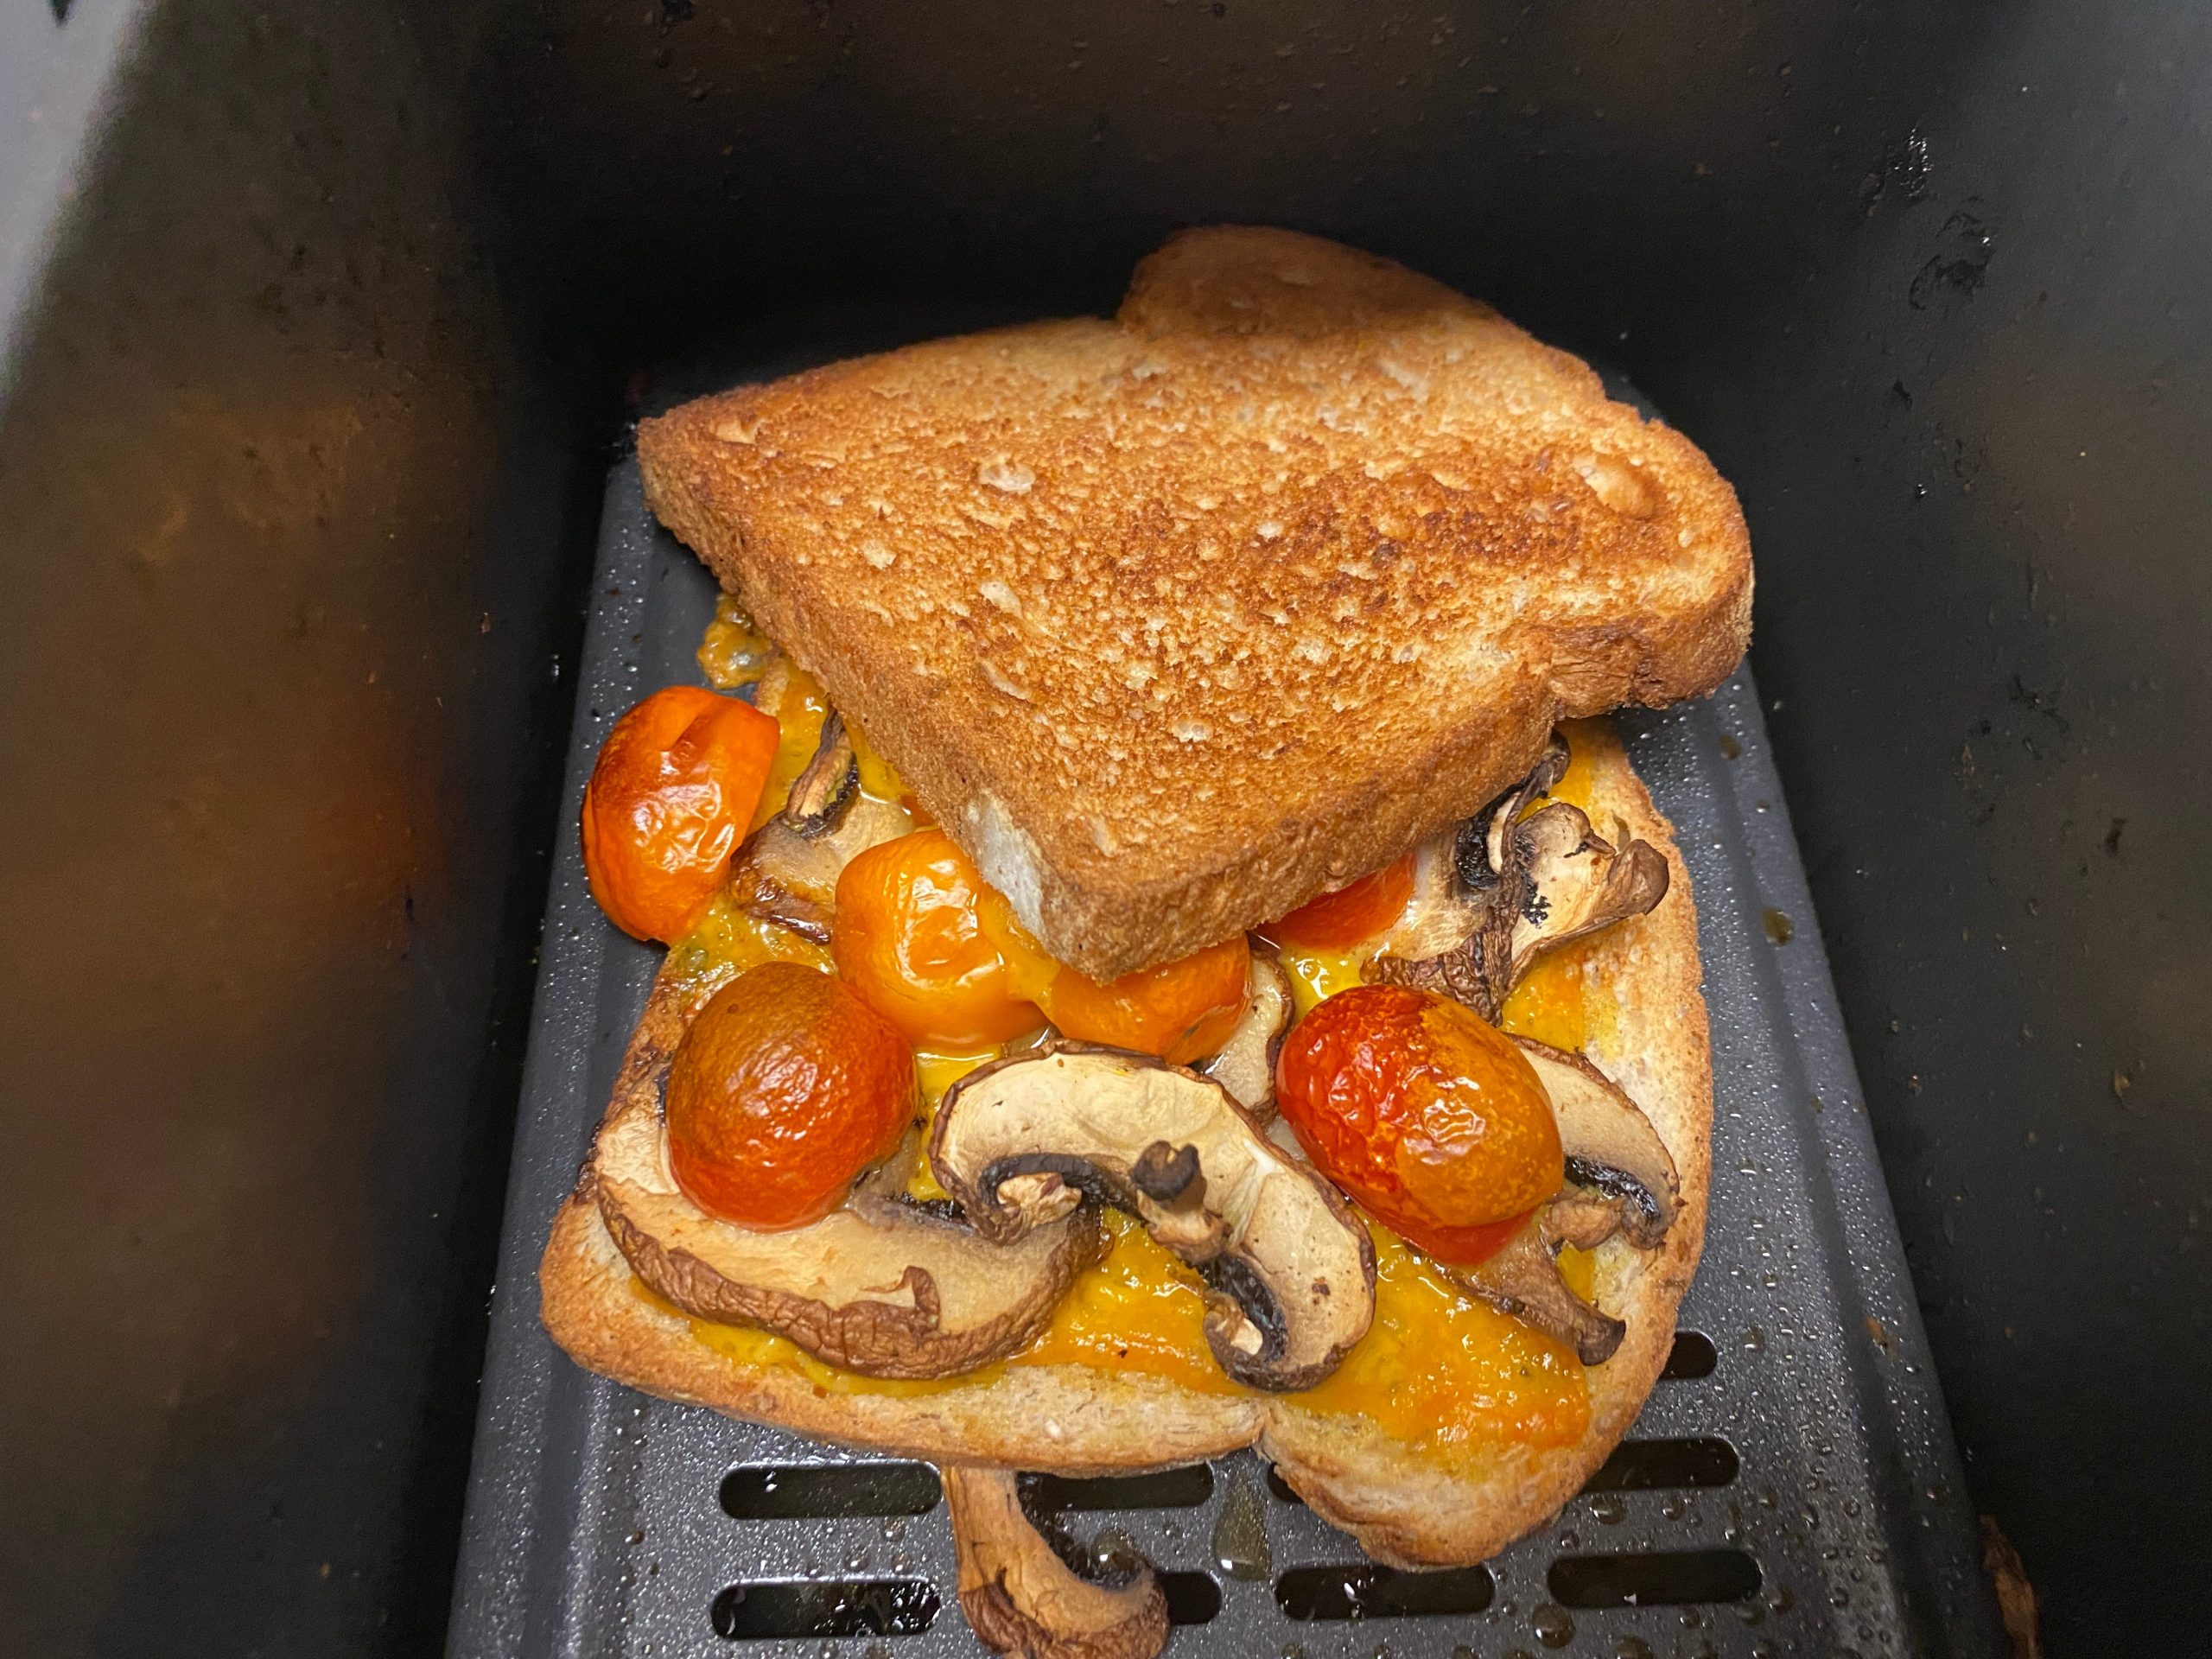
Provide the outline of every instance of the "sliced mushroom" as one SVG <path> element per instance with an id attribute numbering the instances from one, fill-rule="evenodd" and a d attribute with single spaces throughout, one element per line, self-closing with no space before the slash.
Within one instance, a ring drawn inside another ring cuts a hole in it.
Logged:
<path id="1" fill-rule="evenodd" d="M 1601 1200 L 1615 1208 L 1618 1229 L 1638 1249 L 1655 1249 L 1670 1227 L 1680 1202 L 1679 1178 L 1673 1159 L 1649 1119 L 1632 1100 L 1585 1056 L 1558 1050 L 1524 1037 L 1515 1041 L 1532 1065 L 1551 1102 L 1566 1155 L 1569 1192 L 1583 1204 Z M 1589 1249 L 1580 1236 L 1567 1240 Z"/>
<path id="2" fill-rule="evenodd" d="M 1499 1250 L 1475 1267 L 1443 1267 L 1446 1274 L 1498 1310 L 1569 1344 L 1585 1366 L 1604 1363 L 1617 1351 L 1625 1334 L 1626 1325 L 1584 1302 L 1565 1281 L 1556 1259 L 1562 1242 L 1548 1230 L 1549 1207 L 1535 1213 Z"/>
<path id="3" fill-rule="evenodd" d="M 1679 1205 L 1679 1182 L 1673 1160 L 1647 1117 L 1624 1092 L 1583 1056 L 1564 1052 L 1526 1039 L 1516 1039 L 1550 1097 L 1566 1155 L 1566 1185 L 1497 1253 L 1474 1267 L 1445 1267 L 1446 1274 L 1491 1305 L 1572 1345 L 1585 1365 L 1602 1364 L 1617 1350 L 1625 1332 L 1624 1324 L 1584 1302 L 1567 1283 L 1558 1267 L 1558 1252 L 1567 1245 L 1590 1250 L 1618 1234 L 1638 1249 L 1653 1249 L 1662 1242 Z"/>
<path id="4" fill-rule="evenodd" d="M 691 1204 L 671 1173 L 660 1103 L 669 1060 L 664 1053 L 654 1067 L 625 1081 L 626 1097 L 594 1147 L 590 1179 L 605 1225 L 637 1274 L 653 1290 L 696 1318 L 770 1330 L 829 1363 L 874 1377 L 931 1378 L 957 1375 L 1016 1350 L 1044 1325 L 1079 1270 L 1099 1256 L 1103 1236 L 1090 1216 L 1065 1216 L 1012 1241 L 998 1242 L 865 1183 L 842 1207 L 809 1226 L 782 1231 L 755 1230 L 719 1220 Z"/>
<path id="5" fill-rule="evenodd" d="M 1511 931 L 1510 980 L 1516 984 L 1541 953 L 1624 919 L 1649 912 L 1664 898 L 1671 878 L 1665 857 L 1651 843 L 1630 839 L 1619 849 L 1597 834 L 1586 814 L 1570 804 L 1556 802 L 1532 814 L 1519 825 L 1518 838 L 1525 845 L 1528 890 Z"/>
<path id="6" fill-rule="evenodd" d="M 1159 1242 L 1198 1271 L 1207 1283 L 1205 1332 L 1215 1357 L 1230 1376 L 1255 1388 L 1292 1391 L 1323 1380 L 1367 1330 L 1373 1318 L 1375 1270 L 1371 1242 L 1331 1185 L 1262 1135 L 1218 1082 L 1146 1055 L 1058 1041 L 978 1068 L 947 1091 L 932 1128 L 929 1160 L 938 1180 L 985 1236 L 1010 1242 L 1068 1214 L 1087 1196 L 1135 1213 Z"/>
<path id="7" fill-rule="evenodd" d="M 1033 1659 L 1154 1659 L 1166 1646 L 1170 1625 L 1164 1593 L 1151 1567 L 1138 1558 L 1118 1583 L 1098 1583 L 1075 1572 L 1024 1512 L 1015 1475 L 1007 1471 L 948 1465 L 939 1471 L 950 1515 L 962 1609 L 979 1640 L 994 1651 Z"/>
<path id="8" fill-rule="evenodd" d="M 855 792 L 847 797 L 830 820 L 812 832 L 802 832 L 780 815 L 766 823 L 748 839 L 734 862 L 728 887 L 734 903 L 768 920 L 786 926 L 818 944 L 828 944 L 833 918 L 836 886 L 846 863 L 868 848 L 912 831 L 912 818 L 901 807 Z"/>
<path id="9" fill-rule="evenodd" d="M 1505 837 L 1506 828 L 1522 823 L 1527 808 L 1563 779 L 1572 759 L 1566 741 L 1554 731 L 1543 754 L 1522 782 L 1500 797 L 1479 816 L 1478 834 L 1491 878 L 1487 883 L 1472 864 L 1469 836 L 1463 827 L 1459 847 L 1459 874 L 1470 890 L 1481 891 L 1508 873 L 1516 859 Z"/>
<path id="10" fill-rule="evenodd" d="M 1461 1001 L 1493 1023 L 1499 1019 L 1505 992 L 1500 988 L 1505 976 L 1491 971 L 1490 963 L 1499 958 L 1497 952 L 1486 949 L 1479 929 L 1472 930 L 1459 946 L 1435 956 L 1412 959 L 1385 953 L 1371 957 L 1362 970 L 1366 983 L 1402 985 L 1435 992 Z"/>
<path id="11" fill-rule="evenodd" d="M 832 829 L 848 804 L 859 793 L 859 769 L 856 751 L 840 715 L 833 710 L 824 719 L 814 756 L 792 785 L 779 819 L 799 836 L 812 839 Z"/>
<path id="12" fill-rule="evenodd" d="M 1556 740 L 1529 776 L 1455 833 L 1451 882 L 1416 881 L 1415 900 L 1363 972 L 1371 982 L 1408 984 L 1451 995 L 1496 1022 L 1510 994 L 1541 953 L 1656 906 L 1668 890 L 1669 866 L 1656 847 L 1629 837 L 1619 849 L 1595 833 L 1586 815 L 1568 803 L 1554 803 L 1529 814 L 1528 806 L 1564 774 L 1566 747 Z"/>
<path id="13" fill-rule="evenodd" d="M 1272 950 L 1254 946 L 1248 972 L 1248 1001 L 1245 1013 L 1219 1052 L 1198 1069 L 1223 1085 L 1246 1111 L 1263 1119 L 1274 1112 L 1274 1069 L 1295 1008 L 1289 976 Z"/>

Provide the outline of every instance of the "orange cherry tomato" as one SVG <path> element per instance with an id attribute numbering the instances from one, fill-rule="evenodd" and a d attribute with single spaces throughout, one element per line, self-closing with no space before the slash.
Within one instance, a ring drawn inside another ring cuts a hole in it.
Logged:
<path id="1" fill-rule="evenodd" d="M 1557 1192 L 1564 1175 L 1562 1148 L 1548 1096 L 1513 1041 L 1465 1006 L 1438 994 L 1402 987 L 1370 985 L 1325 999 L 1292 1029 L 1278 1061 L 1277 1107 L 1317 1166 L 1394 1231 L 1443 1262 L 1473 1265 L 1496 1251 L 1530 1211 Z"/>
<path id="2" fill-rule="evenodd" d="M 1052 957 L 1019 923 L 1003 897 L 988 888 L 979 912 L 984 929 L 1005 957 L 1015 993 L 1031 998 L 1063 1035 L 1155 1055 L 1184 1065 L 1217 1052 L 1243 1014 L 1248 999 L 1249 949 L 1242 935 L 1172 963 L 1137 970 L 1103 985 Z"/>
<path id="3" fill-rule="evenodd" d="M 677 1047 L 669 1074 L 665 1111 L 671 1167 L 682 1191 L 702 1209 L 726 1221 L 763 1230 L 790 1229 L 816 1221 L 843 1200 L 856 1176 L 894 1151 L 912 1121 L 918 1099 L 914 1056 L 899 1031 L 834 977 L 797 963 L 777 962 L 757 967 L 724 986 L 696 1017 Z"/>
<path id="4" fill-rule="evenodd" d="M 1260 931 L 1275 943 L 1306 949 L 1341 949 L 1358 944 L 1389 927 L 1403 911 L 1412 893 L 1414 879 L 1414 855 L 1409 853 L 1395 862 L 1333 891 L 1321 894 Z"/>
<path id="5" fill-rule="evenodd" d="M 957 1050 L 997 1043 L 1039 1028 L 1046 1016 L 1016 992 L 998 948 L 981 929 L 976 909 L 986 886 L 966 855 L 940 829 L 930 828 L 872 847 L 848 862 L 837 883 L 830 949 L 839 973 L 867 1002 L 918 1043 Z"/>
<path id="6" fill-rule="evenodd" d="M 695 687 L 672 686 L 656 692 L 622 715 L 601 748 L 581 813 L 582 842 L 591 890 L 606 915 L 634 938 L 673 943 L 688 931 L 715 894 L 750 823 L 779 745 L 779 724 L 748 704 Z"/>

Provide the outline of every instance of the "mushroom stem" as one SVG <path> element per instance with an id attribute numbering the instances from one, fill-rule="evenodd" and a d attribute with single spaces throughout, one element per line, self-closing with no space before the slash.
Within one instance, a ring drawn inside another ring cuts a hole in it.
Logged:
<path id="1" fill-rule="evenodd" d="M 1166 1644 L 1169 1625 L 1164 1594 L 1150 1566 L 1140 1561 L 1134 1577 L 1117 1588 L 1090 1581 L 1069 1568 L 1023 1511 L 1012 1471 L 944 1465 L 939 1472 L 950 1511 L 961 1607 L 979 1640 L 995 1651 L 1033 1659 L 1154 1659 Z"/>
<path id="2" fill-rule="evenodd" d="M 1474 1267 L 1446 1267 L 1445 1272 L 1465 1289 L 1498 1310 L 1569 1344 L 1585 1366 L 1604 1363 L 1617 1351 L 1625 1334 L 1626 1325 L 1584 1302 L 1566 1282 L 1556 1261 L 1559 1244 L 1548 1227 L 1549 1206 L 1532 1217 L 1500 1250 Z"/>

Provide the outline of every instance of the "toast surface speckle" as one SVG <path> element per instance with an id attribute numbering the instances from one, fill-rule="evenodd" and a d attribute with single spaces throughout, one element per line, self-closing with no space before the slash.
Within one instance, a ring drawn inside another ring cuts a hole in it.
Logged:
<path id="1" fill-rule="evenodd" d="M 1733 493 L 1687 438 L 1605 397 L 1594 373 L 1462 295 L 1381 258 L 1280 230 L 1185 232 L 1139 265 L 1117 319 L 1046 322 L 910 346 L 703 398 L 641 424 L 638 448 L 649 503 L 869 736 L 1054 955 L 1099 979 L 1177 957 L 1287 912 L 1325 886 L 1364 873 L 1480 805 L 1529 766 L 1555 720 L 1709 691 L 1743 654 L 1752 585 L 1748 537 Z"/>

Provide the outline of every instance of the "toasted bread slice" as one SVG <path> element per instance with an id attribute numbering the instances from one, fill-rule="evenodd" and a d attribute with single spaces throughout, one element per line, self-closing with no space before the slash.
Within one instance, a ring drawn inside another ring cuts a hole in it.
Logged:
<path id="1" fill-rule="evenodd" d="M 1661 818 L 1611 734 L 1593 734 L 1592 816 L 1660 847 L 1670 864 L 1671 885 L 1656 909 L 1597 936 L 1585 965 L 1586 981 L 1603 985 L 1614 1013 L 1594 1027 L 1588 1052 L 1641 1106 L 1669 1147 L 1682 1184 L 1678 1217 L 1659 1249 L 1641 1253 L 1617 1238 L 1599 1250 L 1596 1301 L 1629 1327 L 1618 1352 L 1588 1373 L 1590 1426 L 1577 1443 L 1548 1449 L 1510 1446 L 1450 1458 L 1394 1438 L 1360 1415 L 1323 1415 L 1277 1397 L 1198 1393 L 1171 1381 L 1073 1365 L 1009 1366 L 930 1392 L 825 1389 L 796 1368 L 741 1363 L 708 1344 L 690 1319 L 639 1294 L 629 1266 L 606 1230 L 587 1183 L 558 1212 L 540 1269 L 543 1319 L 557 1342 L 583 1364 L 647 1391 L 824 1438 L 928 1459 L 1078 1475 L 1163 1466 L 1255 1444 L 1318 1511 L 1351 1533 L 1380 1560 L 1435 1566 L 1481 1560 L 1551 1514 L 1579 1489 L 1631 1424 L 1669 1353 L 1676 1309 L 1701 1250 L 1710 1159 L 1711 1077 L 1694 913 L 1687 873 Z M 664 979 L 639 1024 L 614 1104 L 646 1074 L 640 1057 L 672 1043 L 682 1020 L 674 988 Z"/>
<path id="2" fill-rule="evenodd" d="M 1472 301 L 1386 260 L 1281 230 L 1215 229 L 1180 234 L 1140 265 L 1117 319 L 1052 321 L 912 346 L 702 399 L 641 424 L 638 446 L 648 502 L 870 737 L 1053 955 L 1098 979 L 1178 957 L 1287 912 L 1322 888 L 1376 868 L 1526 772 L 1555 721 L 1708 691 L 1744 652 L 1752 587 L 1748 538 L 1732 491 L 1688 439 L 1605 397 L 1595 373 Z"/>

